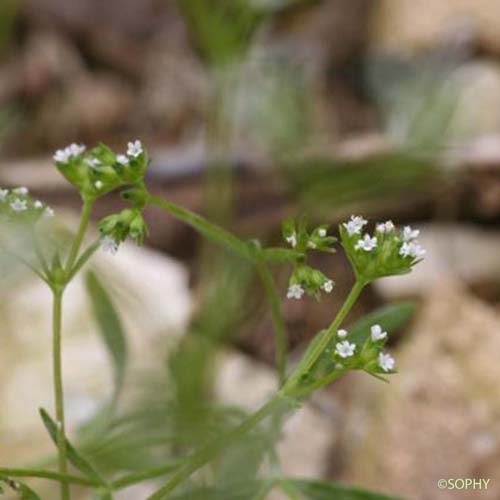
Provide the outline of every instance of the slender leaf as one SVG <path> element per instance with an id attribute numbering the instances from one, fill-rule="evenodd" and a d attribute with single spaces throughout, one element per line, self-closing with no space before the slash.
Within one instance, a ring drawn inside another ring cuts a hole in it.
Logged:
<path id="1" fill-rule="evenodd" d="M 86 275 L 86 286 L 90 299 L 94 315 L 97 321 L 99 331 L 113 363 L 115 387 L 115 398 L 120 393 L 123 383 L 127 360 L 127 348 L 126 337 L 122 323 L 115 307 L 108 293 L 102 283 L 94 272 L 88 272 Z"/>
<path id="2" fill-rule="evenodd" d="M 293 479 L 284 479 L 283 482 L 291 485 L 302 494 L 305 499 L 310 500 L 396 500 L 396 497 L 388 496 L 383 494 L 335 483 L 311 480 Z"/>
<path id="3" fill-rule="evenodd" d="M 90 463 L 87 459 L 82 456 L 65 437 L 67 457 L 70 462 L 86 476 L 102 485 L 106 485 L 106 482 Z M 57 445 L 57 441 L 58 429 L 56 424 L 49 415 L 46 410 L 40 407 L 39 411 L 43 422 L 53 442 Z"/>
<path id="4" fill-rule="evenodd" d="M 63 480 L 67 482 L 87 486 L 91 486 L 99 484 L 101 483 L 84 477 L 75 476 L 67 474 L 62 474 L 50 470 L 40 469 L 29 469 L 7 468 L 0 468 L 0 477 L 19 477 L 40 478 L 59 482 Z"/>

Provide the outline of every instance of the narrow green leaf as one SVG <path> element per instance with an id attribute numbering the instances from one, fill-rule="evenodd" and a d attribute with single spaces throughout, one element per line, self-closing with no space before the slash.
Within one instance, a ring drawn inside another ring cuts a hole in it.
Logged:
<path id="1" fill-rule="evenodd" d="M 106 482 L 102 477 L 89 462 L 89 461 L 80 454 L 69 441 L 65 437 L 67 457 L 70 462 L 86 476 L 105 486 L 106 486 Z M 45 409 L 41 408 L 39 410 L 43 422 L 53 442 L 57 445 L 57 441 L 58 429 L 56 424 L 49 415 Z"/>
<path id="2" fill-rule="evenodd" d="M 79 484 L 85 486 L 93 486 L 99 483 L 86 477 L 82 477 L 66 474 L 62 474 L 50 470 L 40 469 L 30 469 L 8 468 L 1 467 L 0 470 L 0 478 L 5 477 L 14 478 L 18 477 L 39 478 L 60 482 L 64 480 L 69 483 Z"/>
<path id="3" fill-rule="evenodd" d="M 284 479 L 283 482 L 290 484 L 304 496 L 308 500 L 394 500 L 398 498 L 374 492 L 344 485 L 338 483 L 334 483 L 312 480 L 290 479 Z"/>
<path id="4" fill-rule="evenodd" d="M 126 336 L 119 316 L 110 296 L 97 276 L 94 272 L 87 272 L 85 281 L 87 290 L 89 295 L 94 315 L 97 321 L 99 331 L 113 363 L 115 390 L 115 399 L 120 392 L 123 384 L 127 360 L 127 349 Z"/>
<path id="5" fill-rule="evenodd" d="M 401 301 L 381 308 L 367 315 L 349 328 L 349 338 L 353 341 L 360 344 L 364 342 L 370 333 L 370 327 L 375 324 L 380 324 L 383 330 L 389 333 L 393 332 L 406 323 L 414 314 L 416 306 L 415 302 L 411 301 Z"/>

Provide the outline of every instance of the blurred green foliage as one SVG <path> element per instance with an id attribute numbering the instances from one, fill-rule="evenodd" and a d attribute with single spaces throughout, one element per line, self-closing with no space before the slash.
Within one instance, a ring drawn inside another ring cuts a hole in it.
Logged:
<path id="1" fill-rule="evenodd" d="M 193 40 L 202 57 L 212 64 L 217 65 L 233 62 L 245 52 L 251 42 L 253 34 L 263 19 L 263 13 L 258 10 L 250 0 L 177 0 L 183 13 Z"/>

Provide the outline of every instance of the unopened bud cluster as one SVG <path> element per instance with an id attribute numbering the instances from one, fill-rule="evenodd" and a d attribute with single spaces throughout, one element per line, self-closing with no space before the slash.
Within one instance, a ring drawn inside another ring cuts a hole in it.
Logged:
<path id="1" fill-rule="evenodd" d="M 333 289 L 335 283 L 322 272 L 307 265 L 306 261 L 308 252 L 312 250 L 333 253 L 335 252 L 332 246 L 336 239 L 328 234 L 328 226 L 324 225 L 319 226 L 310 232 L 307 229 L 307 224 L 305 218 L 301 218 L 297 224 L 291 219 L 286 220 L 283 224 L 282 230 L 285 241 L 300 254 L 295 263 L 295 267 L 289 281 L 289 287 L 287 293 L 287 298 L 300 299 L 306 293 L 315 297 L 319 298 L 321 292 L 330 293 Z"/>
<path id="2" fill-rule="evenodd" d="M 108 250 L 115 254 L 119 244 L 129 238 L 133 239 L 138 245 L 141 245 L 148 233 L 147 225 L 143 218 L 140 208 L 132 208 L 130 209 L 125 209 L 118 213 L 106 217 L 100 222 L 98 227 L 103 237 L 101 241 L 104 250 Z"/>

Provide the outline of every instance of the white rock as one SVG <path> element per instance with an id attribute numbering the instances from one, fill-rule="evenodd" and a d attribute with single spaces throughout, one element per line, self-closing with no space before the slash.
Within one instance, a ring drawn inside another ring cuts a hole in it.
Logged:
<path id="1" fill-rule="evenodd" d="M 283 429 L 283 436 L 277 447 L 282 466 L 283 474 L 314 478 L 322 477 L 328 464 L 328 457 L 334 431 L 331 417 L 323 412 L 321 408 L 311 403 L 306 403 L 288 418 Z M 238 404 L 252 412 L 265 403 L 277 388 L 277 381 L 275 372 L 265 365 L 235 352 L 225 354 L 219 361 L 219 371 L 215 385 L 216 395 L 222 403 L 231 404 Z"/>
<path id="2" fill-rule="evenodd" d="M 17 457 L 24 462 L 39 457 L 52 448 L 42 429 L 37 409 L 41 406 L 53 414 L 51 343 L 51 294 L 43 283 L 29 280 L 17 289 L 0 290 L 2 309 L 2 347 L 0 351 L 0 405 L 3 414 L 0 423 L 0 448 L 9 458 L 10 466 Z M 187 272 L 180 264 L 151 250 L 139 249 L 131 244 L 123 244 L 118 254 L 112 257 L 100 252 L 94 256 L 95 268 L 111 293 L 128 335 L 129 359 L 128 377 L 132 381 L 135 373 L 151 366 L 161 366 L 165 352 L 157 346 L 164 346 L 166 334 L 174 343 L 187 324 L 191 305 Z M 63 333 L 63 366 L 68 430 L 70 434 L 105 401 L 112 391 L 112 376 L 108 355 L 99 336 L 92 314 L 82 278 L 78 278 L 68 288 L 64 298 Z"/>

